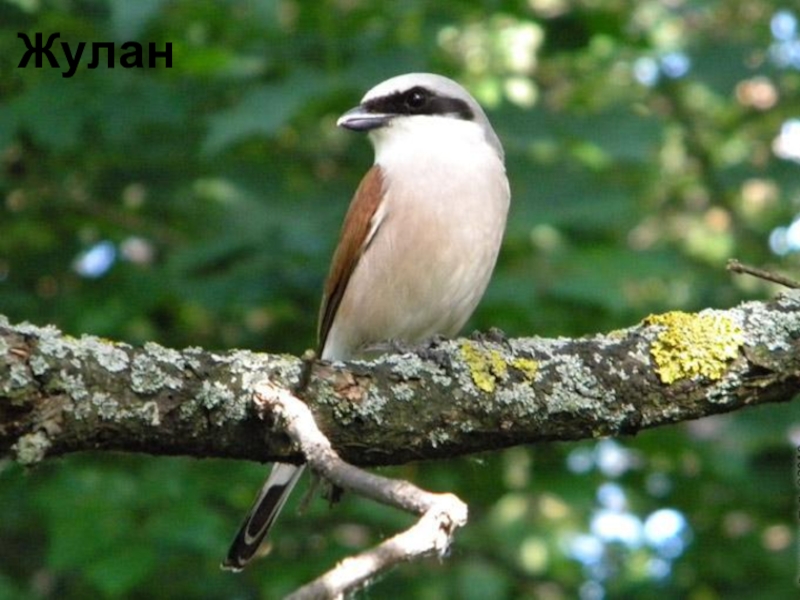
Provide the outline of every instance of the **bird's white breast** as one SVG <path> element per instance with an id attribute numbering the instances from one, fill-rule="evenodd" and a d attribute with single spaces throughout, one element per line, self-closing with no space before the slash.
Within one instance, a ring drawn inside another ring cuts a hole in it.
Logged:
<path id="1" fill-rule="evenodd" d="M 491 275 L 503 235 L 509 202 L 509 189 L 502 160 L 484 138 L 483 130 L 474 122 L 442 117 L 414 117 L 395 120 L 391 125 L 372 134 L 376 152 L 376 163 L 383 171 L 385 196 L 374 221 L 375 234 L 351 277 L 331 329 L 324 353 L 327 358 L 347 358 L 374 344 L 392 339 L 414 344 L 436 334 L 454 336 L 469 317 L 482 296 Z"/>

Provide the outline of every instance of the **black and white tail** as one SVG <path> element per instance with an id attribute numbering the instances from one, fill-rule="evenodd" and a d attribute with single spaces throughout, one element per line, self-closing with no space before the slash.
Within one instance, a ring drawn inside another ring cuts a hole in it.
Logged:
<path id="1" fill-rule="evenodd" d="M 276 463 L 242 524 L 233 541 L 221 568 L 234 571 L 241 571 L 255 555 L 269 531 L 304 469 L 304 465 L 297 465 L 282 463 Z"/>

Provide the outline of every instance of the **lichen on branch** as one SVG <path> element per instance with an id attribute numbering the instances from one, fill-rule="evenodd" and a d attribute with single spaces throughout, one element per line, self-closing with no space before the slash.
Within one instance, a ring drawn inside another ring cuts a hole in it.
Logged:
<path id="1" fill-rule="evenodd" d="M 304 397 L 322 431 L 342 458 L 357 466 L 400 464 L 413 460 L 442 458 L 550 440 L 572 440 L 623 434 L 761 403 L 791 400 L 800 389 L 800 292 L 793 291 L 770 302 L 750 302 L 731 309 L 652 316 L 628 329 L 576 339 L 506 338 L 500 333 L 450 341 L 435 340 L 413 351 L 385 355 L 371 361 L 313 363 Z M 267 414 L 263 418 L 252 408 L 252 385 L 266 376 L 273 386 L 294 391 L 302 371 L 302 360 L 293 356 L 261 354 L 240 350 L 212 352 L 197 348 L 176 350 L 149 343 L 140 348 L 91 336 L 71 337 L 50 326 L 14 325 L 0 316 L 0 453 L 27 463 L 80 450 L 120 450 L 156 454 L 224 457 L 266 461 L 300 461 L 303 457 Z"/>

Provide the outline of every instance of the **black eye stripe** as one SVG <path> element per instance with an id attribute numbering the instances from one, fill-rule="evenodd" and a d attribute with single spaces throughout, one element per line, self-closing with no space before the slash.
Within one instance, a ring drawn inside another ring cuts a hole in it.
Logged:
<path id="1" fill-rule="evenodd" d="M 457 98 L 441 96 L 428 89 L 419 86 L 403 92 L 396 92 L 387 96 L 372 99 L 364 103 L 364 107 L 368 112 L 398 115 L 445 115 L 465 120 L 474 120 L 474 113 L 465 101 Z"/>
<path id="2" fill-rule="evenodd" d="M 414 89 L 403 95 L 403 101 L 410 111 L 417 111 L 422 110 L 425 106 L 433 97 L 424 90 L 418 89 Z"/>

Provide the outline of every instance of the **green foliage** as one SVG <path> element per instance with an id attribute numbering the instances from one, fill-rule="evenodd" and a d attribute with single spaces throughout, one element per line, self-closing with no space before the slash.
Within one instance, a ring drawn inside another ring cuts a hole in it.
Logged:
<path id="1" fill-rule="evenodd" d="M 366 139 L 335 128 L 335 119 L 376 82 L 412 69 L 442 72 L 465 82 L 485 105 L 506 149 L 514 202 L 504 249 L 492 284 L 471 326 L 503 328 L 510 335 L 576 335 L 628 326 L 653 312 L 729 306 L 747 297 L 767 298 L 775 289 L 724 272 L 727 257 L 792 271 L 798 256 L 770 253 L 769 235 L 794 220 L 800 192 L 797 166 L 776 145 L 783 124 L 800 113 L 800 69 L 782 59 L 780 41 L 769 29 L 783 4 L 773 0 L 609 3 L 531 0 L 527 3 L 226 1 L 4 0 L 0 9 L 0 313 L 12 318 L 139 343 L 298 352 L 312 345 L 319 290 L 349 196 L 372 159 Z M 689 597 L 694 598 L 794 597 L 798 577 L 795 463 L 799 410 L 790 405 L 706 420 L 617 441 L 546 446 L 390 471 L 432 489 L 455 491 L 471 505 L 471 523 L 446 561 L 407 566 L 376 583 L 375 594 L 419 598 Z M 275 534 L 273 556 L 236 577 L 216 568 L 266 469 L 255 464 L 104 455 L 71 457 L 41 465 L 29 473 L 0 463 L 0 598 L 278 598 L 351 551 L 390 535 L 410 519 L 353 497 L 331 510 L 315 500 L 301 518 L 288 509 Z M 173 45 L 173 68 L 88 68 L 90 49 L 70 79 L 59 43 L 130 41 Z M 53 49 L 63 68 L 17 68 L 25 49 L 16 32 L 61 32 Z M 670 508 L 686 519 L 665 548 L 621 534 Z M 597 532 L 604 518 L 617 527 L 617 541 Z"/>

